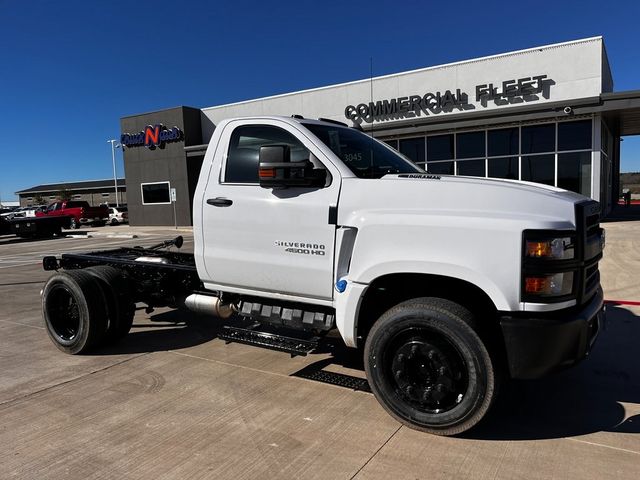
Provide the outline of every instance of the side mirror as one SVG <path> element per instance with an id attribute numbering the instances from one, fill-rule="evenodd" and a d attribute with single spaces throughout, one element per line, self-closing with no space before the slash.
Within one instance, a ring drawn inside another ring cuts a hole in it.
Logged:
<path id="1" fill-rule="evenodd" d="M 316 169 L 311 161 L 307 160 L 296 162 L 291 162 L 290 155 L 290 147 L 286 145 L 261 146 L 259 153 L 259 182 L 261 187 L 266 188 L 309 187 L 322 187 L 325 185 L 327 172 L 323 169 Z"/>

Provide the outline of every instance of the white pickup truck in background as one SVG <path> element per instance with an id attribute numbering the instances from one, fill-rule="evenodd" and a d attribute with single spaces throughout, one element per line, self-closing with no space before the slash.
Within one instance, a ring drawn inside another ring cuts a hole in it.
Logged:
<path id="1" fill-rule="evenodd" d="M 194 256 L 162 249 L 182 242 L 180 238 L 149 248 L 130 248 L 44 258 L 44 269 L 56 270 L 43 289 L 43 311 L 48 333 L 60 350 L 76 354 L 115 340 L 129 331 L 136 302 L 157 306 L 184 307 L 225 318 L 235 314 L 252 320 L 251 328 L 225 326 L 219 337 L 299 354 L 308 354 L 328 331 L 336 328 L 347 346 L 362 348 L 368 381 L 377 399 L 392 416 L 413 428 L 448 436 L 468 430 L 482 420 L 496 396 L 498 382 L 508 377 L 535 378 L 578 362 L 590 352 L 604 311 L 598 268 L 604 244 L 597 202 L 560 189 L 516 181 L 429 175 L 391 148 L 356 129 L 328 120 L 310 120 L 296 116 L 230 119 L 217 125 L 205 156 L 194 199 Z M 257 325 L 277 327 L 276 333 L 261 330 Z"/>

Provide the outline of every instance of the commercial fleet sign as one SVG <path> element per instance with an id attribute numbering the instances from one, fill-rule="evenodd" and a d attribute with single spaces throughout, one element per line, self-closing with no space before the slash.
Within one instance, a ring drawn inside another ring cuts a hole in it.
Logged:
<path id="1" fill-rule="evenodd" d="M 121 136 L 121 144 L 127 147 L 145 146 L 152 150 L 156 148 L 164 148 L 165 144 L 182 140 L 183 136 L 182 130 L 176 126 L 169 129 L 161 124 L 146 126 L 144 130 L 133 134 L 124 132 Z"/>
<path id="2" fill-rule="evenodd" d="M 535 76 L 506 80 L 496 84 L 491 83 L 476 85 L 473 95 L 476 103 L 469 103 L 469 94 L 459 89 L 424 93 L 420 95 L 415 94 L 396 98 L 373 101 L 356 105 L 348 105 L 345 109 L 345 117 L 358 123 L 363 121 L 369 123 L 380 121 L 434 114 L 447 113 L 454 110 L 463 111 L 475 109 L 477 105 L 486 108 L 492 102 L 498 106 L 534 101 L 538 100 L 542 97 L 548 100 L 550 93 L 550 87 L 556 83 L 545 75 L 535 75 Z"/>

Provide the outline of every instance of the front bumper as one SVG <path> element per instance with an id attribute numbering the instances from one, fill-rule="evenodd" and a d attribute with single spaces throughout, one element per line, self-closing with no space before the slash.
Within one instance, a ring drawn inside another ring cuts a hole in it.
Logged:
<path id="1" fill-rule="evenodd" d="M 602 289 L 598 288 L 597 292 L 589 302 L 583 305 L 548 313 L 518 313 L 510 312 L 500 317 L 500 322 L 505 342 L 508 365 L 512 378 L 526 379 L 537 378 L 557 370 L 574 365 L 588 355 L 594 343 L 604 319 L 604 299 Z"/>

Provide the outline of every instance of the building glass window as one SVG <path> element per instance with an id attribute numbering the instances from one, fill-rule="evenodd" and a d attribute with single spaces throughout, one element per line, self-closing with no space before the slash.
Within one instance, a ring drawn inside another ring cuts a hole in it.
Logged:
<path id="1" fill-rule="evenodd" d="M 519 180 L 518 157 L 503 157 L 499 158 L 488 158 L 488 177 Z"/>
<path id="2" fill-rule="evenodd" d="M 291 162 L 295 162 L 309 159 L 309 151 L 290 133 L 278 127 L 266 125 L 252 125 L 235 128 L 231 136 L 229 150 L 226 163 L 224 182 L 230 183 L 258 184 L 258 167 L 260 147 L 268 145 L 286 145 L 290 146 Z"/>
<path id="3" fill-rule="evenodd" d="M 519 128 L 505 128 L 507 129 L 488 130 L 488 156 L 502 156 L 519 155 Z"/>
<path id="4" fill-rule="evenodd" d="M 427 163 L 426 168 L 427 172 L 434 174 L 454 175 L 455 172 L 454 161 L 439 162 L 442 160 L 454 160 L 454 134 L 447 135 L 442 135 L 430 136 L 426 138 L 427 146 Z"/>
<path id="5" fill-rule="evenodd" d="M 604 154 L 609 156 L 612 148 L 612 143 L 613 139 L 606 125 L 602 121 L 601 136 L 601 149 Z"/>
<path id="6" fill-rule="evenodd" d="M 547 154 L 545 155 L 522 156 L 521 176 L 521 180 L 523 180 L 555 186 L 555 154 Z"/>
<path id="7" fill-rule="evenodd" d="M 503 128 L 498 128 L 452 134 L 431 135 L 426 137 L 426 169 L 428 173 L 468 176 L 476 176 L 530 181 L 555 186 L 576 192 L 591 197 L 592 154 L 592 119 L 586 119 Z M 399 141 L 400 151 L 415 162 L 421 162 L 423 139 L 412 138 Z M 612 151 L 612 137 L 603 125 L 602 138 L 603 165 L 607 160 L 607 152 Z M 607 172 L 602 171 L 601 175 L 605 183 Z"/>
<path id="8" fill-rule="evenodd" d="M 386 144 L 397 150 L 398 148 L 398 140 L 383 140 Z"/>
<path id="9" fill-rule="evenodd" d="M 399 141 L 399 151 L 415 163 L 422 167 L 424 166 L 425 162 L 425 140 L 424 136 L 419 138 L 403 139 Z"/>
<path id="10" fill-rule="evenodd" d="M 551 124 L 535 125 L 522 127 L 521 138 L 522 136 L 521 150 L 522 154 L 540 153 L 551 152 L 555 151 L 555 133 L 556 123 Z"/>
<path id="11" fill-rule="evenodd" d="M 485 131 L 478 132 L 460 133 L 456 135 L 456 159 L 472 158 L 485 157 Z"/>
<path id="12" fill-rule="evenodd" d="M 431 174 L 435 174 L 452 175 L 454 174 L 454 161 L 446 161 L 444 162 L 431 162 L 427 164 L 426 171 Z"/>
<path id="13" fill-rule="evenodd" d="M 170 182 L 164 182 L 146 183 L 141 184 L 142 200 L 143 205 L 160 204 L 170 204 Z"/>
<path id="14" fill-rule="evenodd" d="M 452 133 L 448 135 L 427 136 L 427 161 L 449 160 L 454 158 L 454 137 Z"/>
<path id="15" fill-rule="evenodd" d="M 592 149 L 592 124 L 591 120 L 580 121 L 562 122 L 558 123 L 558 149 L 559 151 Z"/>
<path id="16" fill-rule="evenodd" d="M 579 193 L 586 196 L 591 196 L 591 151 L 581 152 L 562 153 L 558 154 L 558 187 Z"/>
<path id="17" fill-rule="evenodd" d="M 485 159 L 479 160 L 473 160 L 457 161 L 457 175 L 464 176 L 471 176 L 484 177 L 486 176 L 485 167 Z"/>
<path id="18" fill-rule="evenodd" d="M 612 164 L 610 156 L 613 154 L 613 137 L 606 123 L 602 120 L 601 125 L 600 182 L 599 199 L 604 211 L 608 210 L 612 202 L 616 201 L 618 192 L 613 192 L 613 179 Z"/>

